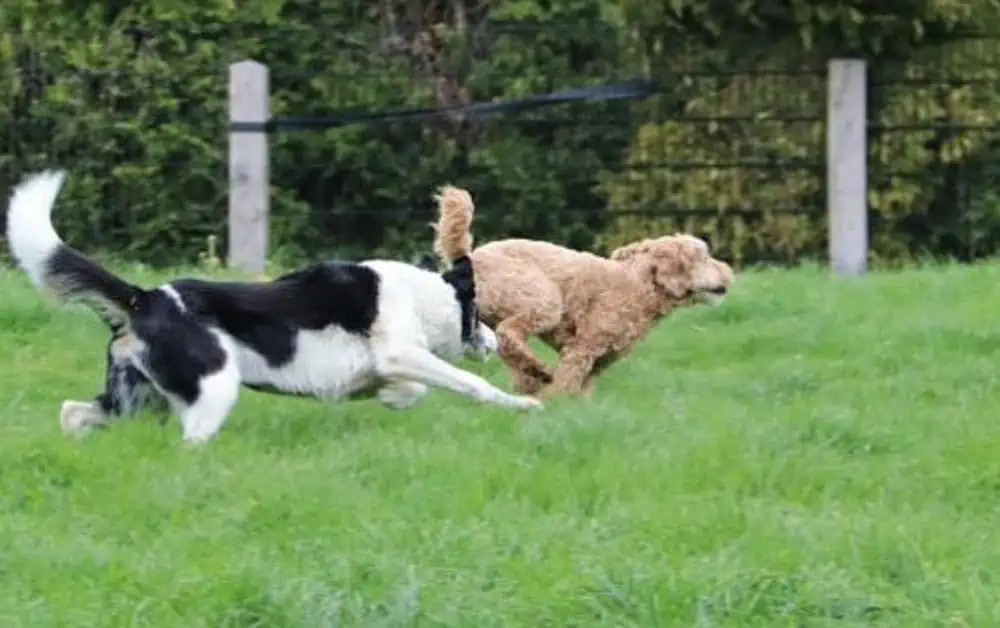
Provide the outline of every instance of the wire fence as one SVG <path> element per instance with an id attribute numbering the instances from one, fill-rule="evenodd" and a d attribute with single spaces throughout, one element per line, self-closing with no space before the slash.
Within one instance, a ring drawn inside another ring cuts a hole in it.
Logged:
<path id="1" fill-rule="evenodd" d="M 0 186 L 9 186 L 27 170 L 59 164 L 80 172 L 64 212 L 68 232 L 87 246 L 166 263 L 191 259 L 209 233 L 225 240 L 226 172 L 226 66 L 250 55 L 271 67 L 273 115 L 288 120 L 310 118 L 418 107 L 440 109 L 640 78 L 650 82 L 652 93 L 641 100 L 571 103 L 479 116 L 443 114 L 423 119 L 372 120 L 347 127 L 318 124 L 300 132 L 276 131 L 272 137 L 274 232 L 277 254 L 288 256 L 402 254 L 427 250 L 432 188 L 447 181 L 467 186 L 476 196 L 479 240 L 523 235 L 599 251 L 633 237 L 680 229 L 703 235 L 736 261 L 789 263 L 822 255 L 825 246 L 826 178 L 825 149 L 827 82 L 824 60 L 799 58 L 718 60 L 702 49 L 667 67 L 650 66 L 597 27 L 585 31 L 496 20 L 453 50 L 439 41 L 419 49 L 420 28 L 401 38 L 381 32 L 370 43 L 356 35 L 306 58 L 288 59 L 279 45 L 252 50 L 244 43 L 261 34 L 221 29 L 203 52 L 173 25 L 147 25 L 107 35 L 107 50 L 81 62 L 26 37 L 0 58 L 0 80 L 13 96 L 0 104 Z M 869 92 L 870 196 L 875 253 L 888 257 L 926 252 L 970 259 L 991 254 L 1000 240 L 1000 196 L 996 169 L 1000 132 L 1000 38 L 972 35 L 943 52 L 930 50 L 904 62 L 872 60 Z"/>

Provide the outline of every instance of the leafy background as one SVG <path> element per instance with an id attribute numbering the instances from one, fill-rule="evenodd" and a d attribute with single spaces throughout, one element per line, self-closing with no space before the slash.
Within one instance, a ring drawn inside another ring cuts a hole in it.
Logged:
<path id="1" fill-rule="evenodd" d="M 66 238 L 81 248 L 162 265 L 196 260 L 210 234 L 225 248 L 227 181 L 227 70 L 230 63 L 252 57 L 270 67 L 273 116 L 297 116 L 457 105 L 639 77 L 652 78 L 660 93 L 644 101 L 579 104 L 486 119 L 445 116 L 430 122 L 396 122 L 281 133 L 271 136 L 273 258 L 290 262 L 313 256 L 408 255 L 428 249 L 431 192 L 443 182 L 454 182 L 472 189 L 479 209 L 476 228 L 479 239 L 527 235 L 598 251 L 639 236 L 681 229 L 697 232 L 737 264 L 823 257 L 825 249 L 824 126 L 826 63 L 833 56 L 861 56 L 870 63 L 870 194 L 874 258 L 893 263 L 927 255 L 971 259 L 992 253 L 1000 234 L 996 186 L 998 89 L 1000 11 L 994 0 L 943 0 L 877 5 L 853 2 L 679 0 L 441 1 L 359 3 L 328 0 L 267 0 L 238 7 L 234 2 L 112 3 L 89 5 L 65 1 L 13 0 L 0 12 L 0 79 L 10 96 L 0 99 L 0 190 L 9 187 L 28 170 L 56 165 L 74 169 L 57 221 Z"/>

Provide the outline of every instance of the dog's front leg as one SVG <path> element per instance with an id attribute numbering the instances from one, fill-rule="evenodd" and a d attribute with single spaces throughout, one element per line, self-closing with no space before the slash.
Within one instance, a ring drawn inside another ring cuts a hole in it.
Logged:
<path id="1" fill-rule="evenodd" d="M 62 404 L 60 412 L 60 424 L 65 434 L 78 436 L 82 435 L 94 429 L 104 428 L 108 426 L 109 420 L 98 401 L 87 402 L 71 400 L 65 400 Z"/>
<path id="2" fill-rule="evenodd" d="M 579 344 L 574 344 L 564 350 L 561 355 L 559 364 L 554 373 L 552 383 L 542 391 L 544 395 L 555 393 L 563 393 L 573 395 L 578 395 L 582 393 L 587 379 L 597 360 L 599 353 L 595 353 L 593 347 Z"/>
<path id="3" fill-rule="evenodd" d="M 508 366 L 512 381 L 512 387 L 515 392 L 528 395 L 534 395 L 540 392 L 546 385 L 552 381 L 551 376 L 546 379 L 542 379 L 526 374 L 514 367 Z"/>
<path id="4" fill-rule="evenodd" d="M 482 378 L 454 366 L 424 349 L 416 347 L 411 347 L 406 349 L 389 352 L 376 356 L 376 368 L 380 377 L 410 380 L 434 387 L 446 389 L 469 397 L 483 403 L 487 403 L 524 410 L 541 407 L 541 402 L 531 397 L 510 395 L 497 388 Z"/>
<path id="5" fill-rule="evenodd" d="M 227 337 L 216 334 L 222 354 L 222 363 L 213 370 L 200 373 L 196 370 L 181 371 L 171 368 L 172 362 L 163 358 L 163 352 L 157 356 L 161 360 L 151 359 L 148 352 L 136 356 L 133 362 L 164 396 L 181 421 L 184 441 L 191 444 L 202 444 L 211 439 L 220 429 L 237 401 L 242 383 L 233 342 Z M 183 393 L 192 389 L 197 392 L 193 398 Z"/>
<path id="6" fill-rule="evenodd" d="M 212 438 L 219 430 L 238 399 L 241 383 L 239 373 L 231 356 L 227 356 L 227 362 L 221 370 L 201 379 L 199 383 L 200 393 L 197 399 L 191 404 L 185 404 L 178 407 L 183 429 L 183 440 L 189 443 L 200 444 Z"/>
<path id="7" fill-rule="evenodd" d="M 377 400 L 387 407 L 394 409 L 402 409 L 410 406 L 420 401 L 427 391 L 427 386 L 418 382 L 401 380 L 392 380 L 383 385 L 377 390 L 376 395 Z"/>
<path id="8" fill-rule="evenodd" d="M 585 378 L 582 387 L 582 394 L 589 397 L 593 394 L 596 381 L 599 375 L 619 360 L 623 355 L 612 351 L 597 359 L 594 365 Z"/>

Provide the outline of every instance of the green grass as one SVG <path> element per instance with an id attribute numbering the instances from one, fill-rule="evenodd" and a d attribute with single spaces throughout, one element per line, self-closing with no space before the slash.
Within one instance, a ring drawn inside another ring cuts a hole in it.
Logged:
<path id="1" fill-rule="evenodd" d="M 101 380 L 106 333 L 88 311 L 53 307 L 16 273 L 0 273 L 0 408 L 0 627 L 445 626 L 697 626 L 999 626 L 1000 610 L 1000 265 L 931 268 L 872 275 L 860 281 L 837 280 L 818 270 L 747 274 L 721 309 L 690 309 L 666 320 L 632 357 L 609 371 L 591 400 L 561 400 L 530 416 L 479 406 L 449 393 L 433 391 L 417 408 L 394 413 L 369 402 L 331 406 L 246 392 L 217 440 L 201 451 L 182 446 L 178 426 L 138 420 L 75 442 L 60 435 L 57 418 L 60 400 L 92 396 Z M 506 389 L 509 381 L 495 362 L 473 367 Z"/>

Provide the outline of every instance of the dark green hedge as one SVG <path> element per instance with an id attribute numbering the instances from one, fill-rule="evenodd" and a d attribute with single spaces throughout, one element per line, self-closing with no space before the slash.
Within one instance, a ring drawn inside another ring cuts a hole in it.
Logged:
<path id="1" fill-rule="evenodd" d="M 447 105 L 517 96 L 650 74 L 665 93 L 644 103 L 590 103 L 475 121 L 396 122 L 272 136 L 273 252 L 281 262 L 321 255 L 406 254 L 427 249 L 431 192 L 443 182 L 453 182 L 473 190 L 479 209 L 477 237 L 529 236 L 598 249 L 641 235 L 684 227 L 708 235 L 724 254 L 740 261 L 823 255 L 822 152 L 823 76 L 805 72 L 766 82 L 752 77 L 763 68 L 822 68 L 831 54 L 866 55 L 883 84 L 873 88 L 872 120 L 883 127 L 938 119 L 952 130 L 872 133 L 872 198 L 876 255 L 894 260 L 925 252 L 949 255 L 989 253 L 1000 235 L 1000 221 L 990 164 L 997 163 L 992 134 L 956 130 L 954 125 L 993 124 L 998 114 L 996 41 L 963 37 L 962 29 L 998 23 L 989 0 L 905 3 L 871 10 L 868 3 L 819 2 L 737 3 L 703 0 L 662 3 L 593 0 L 472 2 L 268 0 L 243 6 L 178 0 L 169 10 L 149 3 L 88 4 L 13 0 L 0 11 L 0 79 L 11 94 L 0 99 L 0 190 L 35 168 L 59 165 L 74 171 L 56 222 L 69 241 L 83 248 L 159 264 L 194 261 L 211 233 L 224 239 L 227 208 L 226 72 L 229 63 L 251 57 L 271 67 L 273 114 L 283 116 Z M 726 127 L 684 122 L 694 117 L 801 115 L 814 112 L 815 122 Z M 814 168 L 662 168 L 656 163 L 760 161 L 815 161 Z M 931 75 L 981 78 L 978 84 L 899 85 L 898 78 Z M 813 217 L 783 213 L 731 216 L 732 208 L 813 210 Z M 714 216 L 661 217 L 696 207 L 717 212 Z M 714 68 L 725 72 L 710 80 L 689 75 Z"/>

